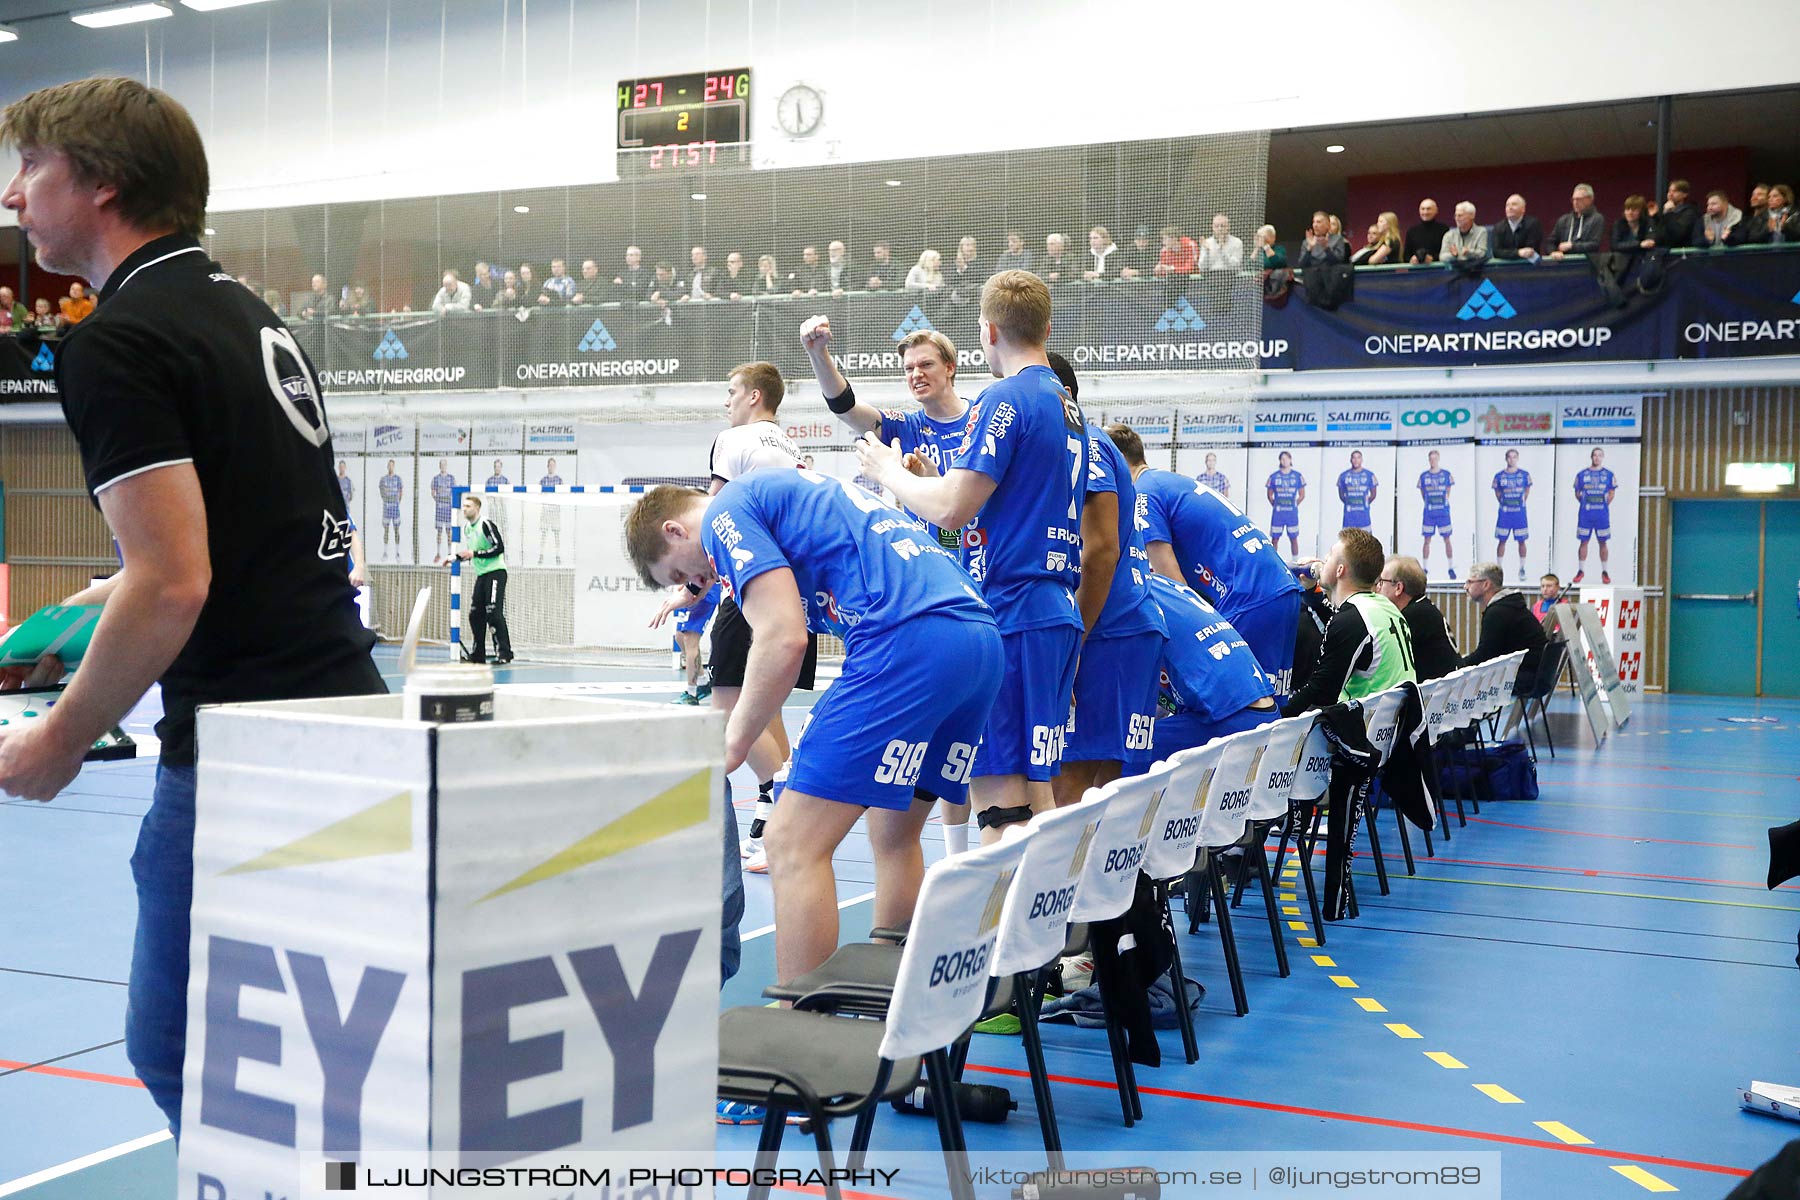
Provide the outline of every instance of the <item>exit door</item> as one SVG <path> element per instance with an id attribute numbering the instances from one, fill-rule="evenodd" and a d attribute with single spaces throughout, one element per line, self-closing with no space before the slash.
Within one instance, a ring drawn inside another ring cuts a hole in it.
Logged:
<path id="1" fill-rule="evenodd" d="M 1670 596 L 1670 691 L 1727 695 L 1800 697 L 1800 500 L 1675 501 Z"/>

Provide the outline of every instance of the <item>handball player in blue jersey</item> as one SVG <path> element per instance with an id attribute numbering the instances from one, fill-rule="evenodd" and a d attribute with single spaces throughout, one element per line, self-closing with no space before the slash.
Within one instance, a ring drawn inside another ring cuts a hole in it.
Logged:
<path id="1" fill-rule="evenodd" d="M 1350 468 L 1340 473 L 1337 482 L 1337 492 L 1343 508 L 1343 527 L 1368 529 L 1371 524 L 1371 507 L 1379 490 L 1375 474 L 1363 466 L 1362 451 L 1351 451 Z"/>
<path id="2" fill-rule="evenodd" d="M 1008 269 L 991 276 L 981 291 L 979 325 L 982 345 L 990 370 L 1000 379 L 981 394 L 966 443 L 944 476 L 932 476 L 928 463 L 868 434 L 856 446 L 862 469 L 917 515 L 941 529 L 960 529 L 975 521 L 967 564 L 996 615 L 1005 645 L 1005 673 L 976 760 L 970 798 L 985 842 L 998 841 L 1007 827 L 1055 804 L 1051 782 L 1061 764 L 1083 622 L 1073 597 L 1081 563 L 1081 512 L 1088 455 L 1086 428 L 1079 406 L 1048 365 L 1045 344 L 1050 331 L 1051 299 L 1044 281 L 1029 272 Z M 937 655 L 938 662 L 956 662 L 953 655 Z"/>
<path id="3" fill-rule="evenodd" d="M 695 707 L 710 697 L 711 691 L 710 683 L 703 685 L 701 681 L 702 667 L 700 648 L 701 637 L 717 606 L 721 593 L 721 587 L 716 583 L 691 606 L 680 610 L 676 620 L 674 640 L 681 654 L 685 677 L 685 689 L 674 703 Z"/>
<path id="4" fill-rule="evenodd" d="M 658 487 L 635 506 L 626 521 L 626 547 L 645 584 L 657 587 L 724 584 L 754 631 L 743 686 L 725 729 L 726 771 L 740 767 L 794 686 L 807 652 L 809 629 L 839 636 L 846 646 L 843 671 L 819 701 L 794 749 L 787 787 L 769 822 L 766 840 L 774 895 L 778 981 L 786 982 L 820 965 L 838 947 L 838 908 L 832 853 L 865 811 L 876 865 L 875 925 L 907 925 L 924 871 L 919 835 L 932 807 L 915 789 L 959 799 L 969 782 L 978 743 L 1001 683 L 1003 646 L 992 611 L 967 574 L 919 523 L 854 484 L 801 469 L 747 472 L 711 497 L 673 486 Z"/>
<path id="5" fill-rule="evenodd" d="M 1131 468 L 1138 493 L 1144 541 L 1154 570 L 1166 578 L 1192 587 L 1218 609 L 1246 641 L 1281 698 L 1289 692 L 1302 608 L 1301 587 L 1275 545 L 1230 501 L 1204 485 L 1171 472 L 1146 467 L 1142 440 L 1127 426 L 1113 425 L 1106 430 Z"/>
<path id="6" fill-rule="evenodd" d="M 404 481 L 395 470 L 396 461 L 390 458 L 387 462 L 386 473 L 378 479 L 377 488 L 382 504 L 381 516 L 383 536 L 382 542 L 385 557 L 391 535 L 397 558 L 401 547 L 401 502 L 404 491 Z"/>
<path id="7" fill-rule="evenodd" d="M 1277 540 L 1285 533 L 1290 539 L 1290 554 L 1298 555 L 1299 505 L 1305 498 L 1305 480 L 1303 475 L 1293 468 L 1292 454 L 1284 449 L 1278 457 L 1278 470 L 1270 475 L 1266 483 L 1267 498 L 1271 506 L 1270 535 Z"/>
<path id="8" fill-rule="evenodd" d="M 1123 774 L 1142 774 L 1152 760 L 1154 722 L 1157 709 L 1156 672 L 1167 640 L 1161 613 L 1150 593 L 1151 566 L 1137 522 L 1137 496 L 1128 465 L 1103 430 L 1089 423 L 1085 499 L 1082 510 L 1081 575 L 1075 598 L 1087 631 L 1078 662 L 1071 722 L 1067 730 L 1062 770 L 1052 783 L 1058 807 L 1078 803 L 1089 787 L 1102 786 Z M 1061 354 L 1050 352 L 1049 362 L 1066 389 L 1078 400 L 1079 383 L 1072 367 Z"/>
<path id="9" fill-rule="evenodd" d="M 1167 758 L 1181 750 L 1203 745 L 1211 740 L 1273 721 L 1280 716 L 1272 685 L 1246 642 L 1225 618 L 1192 589 L 1157 575 L 1151 582 L 1152 593 L 1164 616 L 1169 636 L 1158 679 L 1160 714 L 1154 735 L 1159 757 Z"/>
<path id="10" fill-rule="evenodd" d="M 443 561 L 449 547 L 454 493 L 457 483 L 454 475 L 448 471 L 448 461 L 440 459 L 439 472 L 430 479 L 430 490 L 434 503 L 434 519 L 436 538 L 434 545 L 434 561 Z"/>
<path id="11" fill-rule="evenodd" d="M 486 481 L 486 487 L 491 488 L 510 486 L 510 482 L 504 471 L 504 465 L 502 460 L 494 460 L 492 466 L 492 473 Z"/>
<path id="12" fill-rule="evenodd" d="M 1204 459 L 1204 470 L 1196 477 L 1197 481 L 1210 487 L 1221 495 L 1229 498 L 1230 486 L 1228 477 L 1217 469 L 1217 453 L 1208 451 Z"/>
<path id="13" fill-rule="evenodd" d="M 1440 466 L 1441 452 L 1434 449 L 1428 452 L 1428 469 L 1419 475 L 1418 485 L 1423 505 L 1421 528 L 1423 543 L 1421 562 L 1428 566 L 1432 538 L 1439 535 L 1442 539 L 1449 579 L 1457 579 L 1454 564 L 1454 555 L 1451 539 L 1453 534 L 1449 495 L 1454 483 L 1452 473 Z"/>
<path id="14" fill-rule="evenodd" d="M 1578 548 L 1578 570 L 1570 585 L 1580 584 L 1584 577 L 1590 538 L 1598 538 L 1603 584 L 1611 584 L 1609 571 L 1610 507 L 1616 493 L 1617 483 L 1615 473 L 1603 466 L 1604 452 L 1600 447 L 1591 449 L 1590 467 L 1579 472 L 1573 485 L 1579 504 L 1577 528 Z"/>
<path id="15" fill-rule="evenodd" d="M 339 460 L 337 467 L 337 480 L 347 511 L 354 498 L 355 490 L 353 482 L 348 474 L 346 460 Z"/>
<path id="16" fill-rule="evenodd" d="M 1505 467 L 1493 476 L 1492 487 L 1498 505 L 1496 523 L 1496 563 L 1504 567 L 1504 551 L 1509 537 L 1515 541 L 1518 549 L 1518 579 L 1523 582 L 1525 575 L 1526 542 L 1529 537 L 1527 503 L 1532 484 L 1530 473 L 1519 467 L 1519 450 L 1513 447 L 1505 451 Z"/>

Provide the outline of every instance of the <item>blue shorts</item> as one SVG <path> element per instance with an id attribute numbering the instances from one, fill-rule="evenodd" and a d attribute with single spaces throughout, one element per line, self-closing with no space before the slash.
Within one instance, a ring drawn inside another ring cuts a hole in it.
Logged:
<path id="1" fill-rule="evenodd" d="M 1346 507 L 1343 514 L 1343 528 L 1370 528 L 1371 523 L 1370 512 L 1369 508 L 1350 508 Z"/>
<path id="2" fill-rule="evenodd" d="M 1059 773 L 1074 687 L 1080 631 L 1072 626 L 1056 626 L 1003 635 L 1005 668 L 1000 688 L 987 720 L 973 774 L 977 776 L 1025 775 L 1030 780 L 1044 782 Z M 938 663 L 958 661 L 934 651 L 931 659 Z"/>
<path id="3" fill-rule="evenodd" d="M 705 628 L 717 606 L 719 595 L 718 588 L 710 589 L 695 605 L 678 613 L 676 628 L 677 633 L 701 633 Z"/>
<path id="4" fill-rule="evenodd" d="M 1447 507 L 1424 509 L 1422 517 L 1422 537 L 1429 538 L 1435 535 L 1451 536 L 1453 531 L 1450 511 Z"/>
<path id="5" fill-rule="evenodd" d="M 1301 592 L 1292 590 L 1238 613 L 1226 614 L 1229 621 L 1243 639 L 1276 690 L 1275 700 L 1279 703 L 1287 698 L 1292 675 L 1293 660 L 1302 604 Z"/>
<path id="6" fill-rule="evenodd" d="M 398 525 L 400 518 L 399 508 L 397 504 L 391 505 L 384 504 L 382 514 L 382 523 L 389 525 Z"/>
<path id="7" fill-rule="evenodd" d="M 915 787 L 952 802 L 964 802 L 978 742 L 1002 682 L 1003 648 L 1000 632 L 988 621 L 934 616 L 914 619 L 892 632 L 859 642 L 847 655 L 841 674 L 817 702 L 794 745 L 787 790 L 854 805 L 904 811 L 912 804 Z"/>
<path id="8" fill-rule="evenodd" d="M 1510 536 L 1519 541 L 1525 541 L 1529 535 L 1528 526 L 1528 513 L 1523 507 L 1512 509 L 1501 507 L 1497 513 L 1495 536 L 1497 540 L 1504 541 Z"/>
<path id="9" fill-rule="evenodd" d="M 1281 715 L 1278 707 L 1256 709 L 1247 707 L 1221 720 L 1210 720 L 1198 713 L 1182 712 L 1161 718 L 1156 722 L 1155 735 L 1159 756 L 1166 759 L 1183 750 L 1202 746 L 1215 739 L 1273 722 Z"/>
<path id="10" fill-rule="evenodd" d="M 1576 536 L 1581 540 L 1587 540 L 1592 536 L 1597 536 L 1600 541 L 1607 541 L 1610 537 L 1610 510 L 1604 507 L 1592 508 L 1582 507 L 1578 515 L 1578 526 Z"/>
<path id="11" fill-rule="evenodd" d="M 1283 508 L 1277 507 L 1272 510 L 1270 532 L 1272 536 L 1290 535 L 1297 536 L 1299 529 L 1299 522 L 1297 508 Z"/>
<path id="12" fill-rule="evenodd" d="M 1167 639 L 1154 631 L 1111 638 L 1090 638 L 1081 649 L 1074 686 L 1074 701 L 1064 752 L 1066 762 L 1115 761 L 1125 764 L 1125 775 L 1141 773 L 1154 758 L 1152 728 L 1156 713 L 1160 662 Z"/>

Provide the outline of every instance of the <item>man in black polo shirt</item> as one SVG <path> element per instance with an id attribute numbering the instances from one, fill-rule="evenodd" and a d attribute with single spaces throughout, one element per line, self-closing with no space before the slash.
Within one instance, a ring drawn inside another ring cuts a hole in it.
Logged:
<path id="1" fill-rule="evenodd" d="M 0 197 L 35 245 L 39 266 L 101 284 L 98 309 L 70 335 L 56 359 L 65 416 L 79 444 L 88 488 L 121 547 L 122 570 L 67 602 L 106 605 L 82 669 L 45 721 L 0 741 L 0 791 L 47 802 L 77 775 L 87 746 L 126 714 L 153 682 L 162 682 L 161 768 L 132 862 L 140 902 L 126 1024 L 127 1052 L 140 1078 L 179 1135 L 186 1008 L 195 790 L 195 707 L 205 704 L 383 692 L 344 565 L 352 529 L 334 473 L 330 436 L 315 374 L 281 320 L 207 257 L 198 242 L 208 190 L 206 154 L 192 119 L 171 97 L 131 80 L 101 77 L 44 89 L 10 105 L 0 117 L 0 144 L 18 147 L 22 166 Z"/>

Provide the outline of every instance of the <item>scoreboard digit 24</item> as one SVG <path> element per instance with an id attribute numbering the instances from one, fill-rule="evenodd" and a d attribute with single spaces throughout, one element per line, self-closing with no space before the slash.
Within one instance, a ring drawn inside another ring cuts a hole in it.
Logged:
<path id="1" fill-rule="evenodd" d="M 619 169 L 621 177 L 700 171 L 710 167 L 735 166 L 748 162 L 750 69 L 736 68 L 620 81 L 617 91 Z"/>

